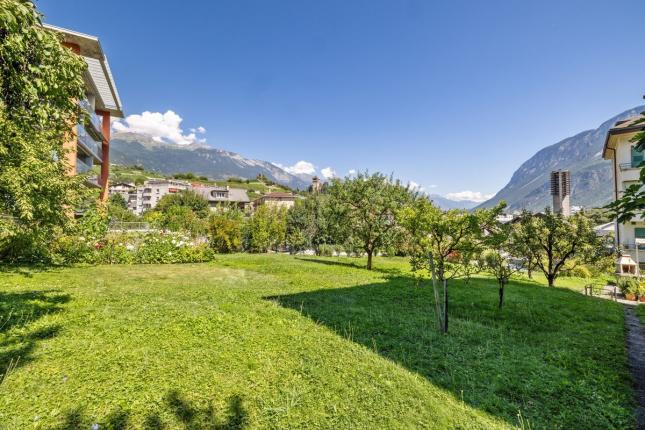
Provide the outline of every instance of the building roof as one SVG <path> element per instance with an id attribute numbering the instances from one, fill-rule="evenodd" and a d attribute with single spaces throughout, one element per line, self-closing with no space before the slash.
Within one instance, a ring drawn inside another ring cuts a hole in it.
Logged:
<path id="1" fill-rule="evenodd" d="M 273 192 L 266 194 L 259 198 L 294 198 L 295 200 L 295 196 L 291 193 L 285 192 Z"/>
<path id="2" fill-rule="evenodd" d="M 104 53 L 99 40 L 96 36 L 89 35 L 55 26 L 44 23 L 44 27 L 55 32 L 62 34 L 65 42 L 75 44 L 80 47 L 80 54 L 84 59 L 88 67 L 84 77 L 87 84 L 97 96 L 96 101 L 96 109 L 110 112 L 111 116 L 119 118 L 124 117 L 121 101 L 109 65 L 108 60 Z"/>
<path id="3" fill-rule="evenodd" d="M 210 202 L 223 202 L 246 203 L 251 202 L 246 192 L 246 190 L 219 186 L 201 186 L 203 187 L 193 188 L 194 191 L 200 194 Z M 218 196 L 211 194 L 214 192 L 224 192 L 228 195 L 226 197 Z"/>
<path id="4" fill-rule="evenodd" d="M 609 156 L 608 151 L 615 150 L 616 144 L 617 136 L 626 134 L 635 133 L 642 131 L 645 131 L 645 115 L 641 114 L 618 122 L 608 131 L 603 150 L 602 155 L 604 159 L 612 159 L 613 155 Z"/>

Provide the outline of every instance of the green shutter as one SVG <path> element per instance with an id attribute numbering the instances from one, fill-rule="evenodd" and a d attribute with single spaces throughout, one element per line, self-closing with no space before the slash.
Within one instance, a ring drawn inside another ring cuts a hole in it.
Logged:
<path id="1" fill-rule="evenodd" d="M 638 238 L 645 238 L 645 228 L 635 228 L 635 237 Z"/>
<path id="2" fill-rule="evenodd" d="M 634 146 L 631 149 L 631 163 L 632 167 L 640 167 L 640 166 L 643 161 L 644 157 L 644 155 L 642 151 L 637 151 Z"/>

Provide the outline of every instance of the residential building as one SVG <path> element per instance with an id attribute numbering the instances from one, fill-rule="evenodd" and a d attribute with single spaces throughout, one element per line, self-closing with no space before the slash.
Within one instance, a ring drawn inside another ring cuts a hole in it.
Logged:
<path id="1" fill-rule="evenodd" d="M 227 207 L 234 206 L 242 210 L 247 210 L 250 204 L 250 200 L 245 189 L 230 188 L 229 186 L 205 186 L 198 184 L 193 184 L 193 190 L 204 197 L 209 203 L 209 205 L 213 210 L 219 207 Z"/>
<path id="2" fill-rule="evenodd" d="M 619 122 L 608 131 L 602 154 L 603 158 L 612 161 L 614 181 L 614 199 L 620 198 L 629 186 L 640 183 L 640 166 L 644 159 L 644 153 L 636 150 L 635 144 L 630 141 L 638 133 L 645 130 L 645 116 L 641 115 Z M 617 273 L 622 274 L 640 274 L 640 268 L 645 268 L 645 219 L 642 214 L 638 214 L 631 221 L 624 223 L 615 223 L 615 238 L 616 246 L 621 250 L 622 255 L 617 262 Z"/>
<path id="3" fill-rule="evenodd" d="M 551 193 L 553 200 L 553 212 L 557 214 L 561 214 L 566 217 L 571 216 L 571 208 L 570 201 L 571 187 L 570 172 L 565 170 L 551 171 L 551 178 L 550 182 L 551 188 Z"/>
<path id="4" fill-rule="evenodd" d="M 168 194 L 173 194 L 190 188 L 190 184 L 186 182 L 172 179 L 152 179 L 144 182 L 143 186 L 137 187 L 137 207 L 134 212 L 139 215 L 146 211 L 154 208 L 161 199 L 163 197 Z"/>
<path id="5" fill-rule="evenodd" d="M 323 188 L 323 184 L 319 177 L 315 175 L 312 179 L 312 183 L 310 187 L 310 191 L 314 193 L 319 193 L 321 192 Z"/>
<path id="6" fill-rule="evenodd" d="M 132 183 L 117 183 L 109 185 L 109 195 L 111 196 L 117 194 L 121 195 L 127 204 L 128 208 L 135 213 L 138 205 L 137 200 L 137 187 Z"/>
<path id="7" fill-rule="evenodd" d="M 294 194 L 287 192 L 273 192 L 264 195 L 254 200 L 253 205 L 254 209 L 262 205 L 266 205 L 271 207 L 288 208 L 286 209 L 293 207 L 295 203 L 296 197 Z"/>
<path id="8" fill-rule="evenodd" d="M 70 175 L 87 172 L 95 165 L 101 165 L 101 170 L 98 185 L 101 189 L 100 197 L 102 201 L 107 200 L 108 194 L 110 127 L 110 118 L 120 118 L 124 116 L 120 99 L 109 65 L 107 58 L 97 37 L 49 25 L 44 26 L 49 29 L 62 35 L 64 45 L 83 58 L 88 66 L 83 76 L 86 88 L 85 99 L 79 101 L 82 108 L 88 115 L 88 121 L 75 125 L 69 141 L 64 144 L 68 150 L 67 157 Z"/>

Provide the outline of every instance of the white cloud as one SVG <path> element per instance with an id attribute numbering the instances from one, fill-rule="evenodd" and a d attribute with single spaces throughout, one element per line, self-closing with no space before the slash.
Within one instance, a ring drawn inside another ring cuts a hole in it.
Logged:
<path id="1" fill-rule="evenodd" d="M 493 197 L 493 194 L 485 194 L 480 192 L 470 191 L 463 191 L 459 192 L 449 193 L 444 196 L 448 199 L 455 201 L 461 201 L 468 200 L 476 202 L 483 202 Z"/>
<path id="2" fill-rule="evenodd" d="M 357 172 L 355 169 L 350 169 L 348 172 L 348 176 L 351 177 L 356 176 Z"/>
<path id="3" fill-rule="evenodd" d="M 435 184 L 432 184 L 427 187 L 429 188 L 436 188 L 439 186 Z"/>
<path id="4" fill-rule="evenodd" d="M 285 166 L 281 164 L 277 163 L 272 163 L 281 168 L 287 172 L 294 175 L 301 174 L 306 174 L 311 175 L 315 173 L 316 169 L 313 163 L 302 160 L 291 166 Z"/>
<path id="5" fill-rule="evenodd" d="M 411 191 L 420 192 L 424 192 L 425 190 L 425 188 L 421 186 L 417 183 L 413 181 L 409 181 L 409 183 L 408 184 Z"/>
<path id="6" fill-rule="evenodd" d="M 165 113 L 145 111 L 141 114 L 130 115 L 123 120 L 115 121 L 112 125 L 113 129 L 118 132 L 128 132 L 139 133 L 151 136 L 155 141 L 185 145 L 197 142 L 205 143 L 206 139 L 198 139 L 195 132 L 205 133 L 206 129 L 200 126 L 196 129 L 191 129 L 189 134 L 185 134 L 180 126 L 183 119 L 173 111 L 169 110 Z"/>
<path id="7" fill-rule="evenodd" d="M 336 176 L 336 172 L 330 167 L 326 167 L 326 168 L 321 169 L 321 173 L 324 178 L 326 179 L 330 179 Z"/>

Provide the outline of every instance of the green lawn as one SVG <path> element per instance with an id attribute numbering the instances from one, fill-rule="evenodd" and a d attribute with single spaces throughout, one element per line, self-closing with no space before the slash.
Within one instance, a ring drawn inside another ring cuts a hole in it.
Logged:
<path id="1" fill-rule="evenodd" d="M 376 259 L 374 273 L 356 266 L 361 260 L 265 255 L 231 255 L 208 264 L 152 266 L 106 266 L 34 272 L 0 272 L 0 365 L 3 370 L 19 355 L 19 363 L 0 387 L 0 429 L 89 428 L 95 422 L 102 428 L 300 428 L 323 429 L 454 428 L 506 428 L 520 425 L 520 418 L 532 428 L 632 428 L 632 394 L 626 362 L 622 308 L 613 302 L 585 297 L 566 288 L 545 288 L 535 281 L 518 281 L 508 286 L 505 310 L 497 311 L 497 287 L 488 279 L 451 283 L 451 333 L 446 337 L 435 332 L 431 287 L 417 285 L 408 277 L 406 259 Z"/>

